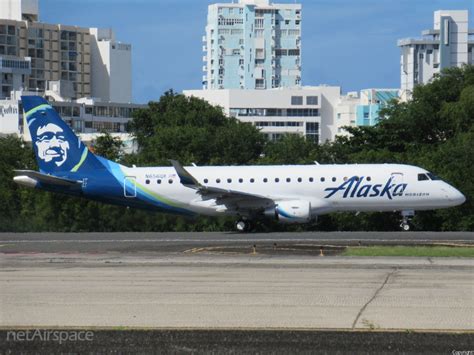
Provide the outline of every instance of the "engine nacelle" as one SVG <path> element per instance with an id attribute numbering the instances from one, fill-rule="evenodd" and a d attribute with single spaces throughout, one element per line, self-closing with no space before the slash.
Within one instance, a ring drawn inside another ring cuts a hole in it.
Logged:
<path id="1" fill-rule="evenodd" d="M 291 224 L 302 223 L 306 223 L 310 221 L 312 217 L 311 214 L 311 204 L 309 201 L 299 200 L 294 200 L 290 201 L 283 201 L 278 203 L 274 208 L 268 209 L 264 212 L 267 217 L 273 218 L 282 223 Z"/>

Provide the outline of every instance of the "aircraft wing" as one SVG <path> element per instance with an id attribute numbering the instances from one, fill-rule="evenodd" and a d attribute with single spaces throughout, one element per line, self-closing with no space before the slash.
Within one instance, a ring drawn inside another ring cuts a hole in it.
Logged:
<path id="1" fill-rule="evenodd" d="M 214 187 L 205 186 L 201 184 L 178 162 L 174 160 L 170 160 L 178 175 L 182 184 L 187 187 L 195 189 L 201 195 L 210 199 L 216 199 L 216 204 L 228 204 L 240 202 L 244 203 L 247 205 L 251 204 L 264 207 L 274 203 L 272 199 L 259 195 L 229 189 L 225 189 Z"/>

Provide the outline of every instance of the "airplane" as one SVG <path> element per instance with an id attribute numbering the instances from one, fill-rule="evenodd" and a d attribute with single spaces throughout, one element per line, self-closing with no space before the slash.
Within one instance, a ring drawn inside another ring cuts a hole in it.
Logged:
<path id="1" fill-rule="evenodd" d="M 411 230 L 409 221 L 416 211 L 452 207 L 465 203 L 465 196 L 455 188 L 423 168 L 409 165 L 393 164 L 300 165 L 258 166 L 182 166 L 178 161 L 170 160 L 172 167 L 127 167 L 94 154 L 81 141 L 46 100 L 38 96 L 23 96 L 24 121 L 29 130 L 40 171 L 24 170 L 15 171 L 14 181 L 21 185 L 48 191 L 81 197 L 106 203 L 188 216 L 204 215 L 209 216 L 234 215 L 236 229 L 241 232 L 249 231 L 253 222 L 260 218 L 291 224 L 307 223 L 324 214 L 346 211 L 360 212 L 379 211 L 401 211 L 401 228 L 405 231 Z"/>

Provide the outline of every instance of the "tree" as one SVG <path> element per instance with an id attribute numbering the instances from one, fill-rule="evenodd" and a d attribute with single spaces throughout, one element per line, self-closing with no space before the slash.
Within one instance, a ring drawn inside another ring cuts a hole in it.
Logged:
<path id="1" fill-rule="evenodd" d="M 177 94 L 170 90 L 163 95 L 158 102 L 150 102 L 148 107 L 137 111 L 129 127 L 130 132 L 136 137 L 140 150 L 136 160 L 142 165 L 163 165 L 168 164 L 168 159 L 176 159 L 185 164 L 193 163 L 200 164 L 246 164 L 257 159 L 262 152 L 265 142 L 264 136 L 251 124 L 238 121 L 225 115 L 220 107 L 211 106 L 208 102 L 197 98 Z"/>
<path id="2" fill-rule="evenodd" d="M 99 155 L 107 159 L 115 161 L 120 159 L 124 145 L 120 138 L 121 137 L 113 137 L 107 132 L 102 132 L 102 135 L 98 137 L 92 144 L 93 149 L 95 154 Z"/>

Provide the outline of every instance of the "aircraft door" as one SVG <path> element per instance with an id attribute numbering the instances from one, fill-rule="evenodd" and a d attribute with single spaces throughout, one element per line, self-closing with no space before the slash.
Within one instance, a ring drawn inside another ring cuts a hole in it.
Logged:
<path id="1" fill-rule="evenodd" d="M 135 198 L 136 196 L 136 177 L 128 176 L 127 175 L 124 179 L 124 196 L 127 198 Z"/>

